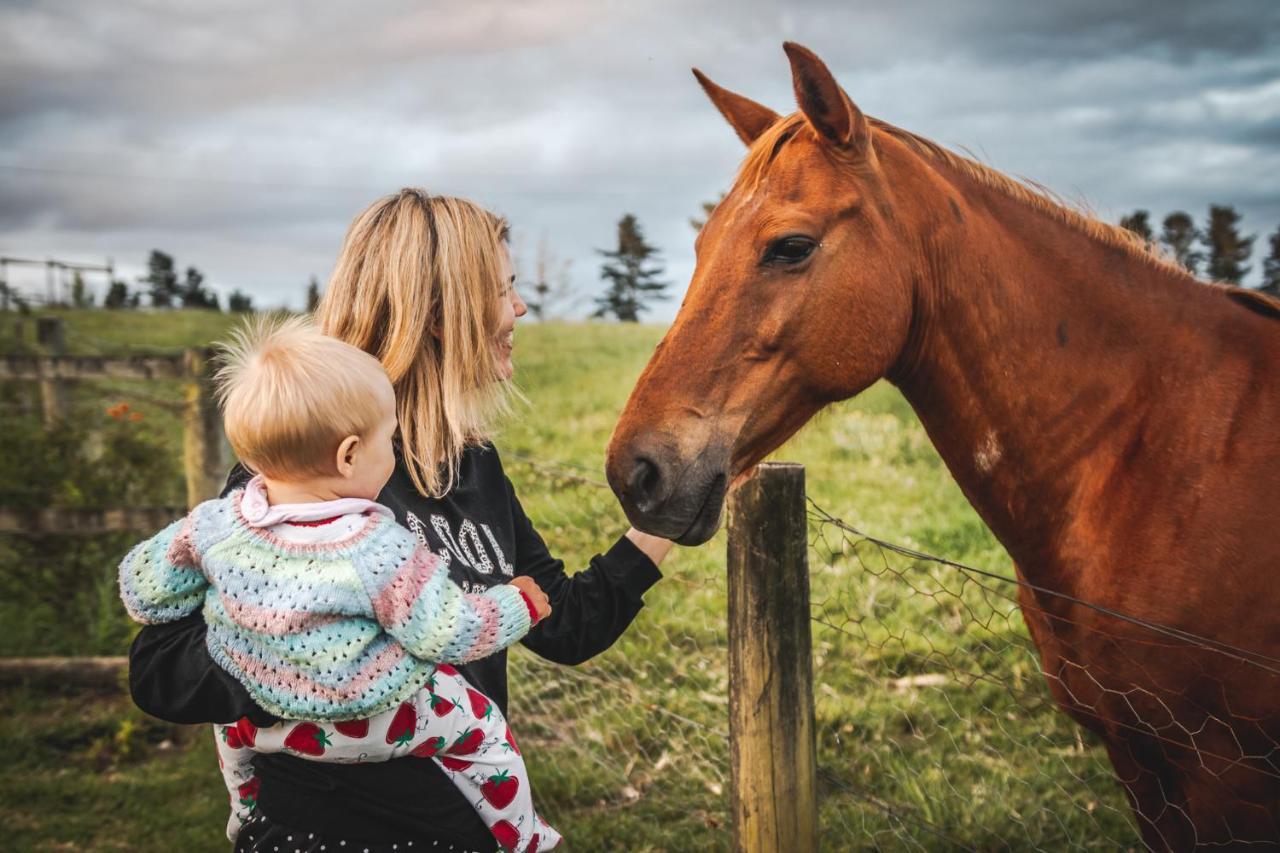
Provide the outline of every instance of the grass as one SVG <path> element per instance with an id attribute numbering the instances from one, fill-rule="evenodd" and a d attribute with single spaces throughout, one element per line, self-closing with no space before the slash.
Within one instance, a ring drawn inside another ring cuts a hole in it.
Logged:
<path id="1" fill-rule="evenodd" d="M 814 524 L 811 558 L 823 849 L 999 849 L 1136 846 L 1121 794 L 1101 753 L 1052 707 L 1018 612 L 998 582 L 982 586 L 953 570 L 888 554 L 838 527 Z M 518 648 L 511 658 L 511 717 L 527 753 L 541 808 L 579 850 L 715 850 L 729 847 L 726 637 L 724 542 L 722 533 L 705 547 L 675 551 L 631 630 L 611 650 L 579 668 L 557 668 Z M 3 697 L 7 728 L 0 742 L 0 830 L 21 849 L 222 849 L 223 794 L 204 732 L 186 738 L 147 723 L 119 697 L 106 697 L 84 712 L 73 697 L 25 690 Z M 531 404 L 505 427 L 498 443 L 525 508 L 571 572 L 608 546 L 627 524 L 609 491 L 575 478 L 602 480 L 604 446 L 627 394 L 662 332 L 651 326 L 523 324 L 517 334 L 517 377 Z M 816 503 L 860 530 L 1009 575 L 1008 558 L 967 504 L 899 393 L 883 383 L 822 415 L 778 455 L 805 464 L 809 493 Z M 70 313 L 71 340 L 168 346 L 202 342 L 224 330 L 211 316 L 128 316 L 129 324 L 104 321 L 104 312 Z M 128 724 L 127 750 L 100 746 L 86 759 L 86 744 L 108 744 Z M 124 394 L 128 387 L 86 393 Z"/>

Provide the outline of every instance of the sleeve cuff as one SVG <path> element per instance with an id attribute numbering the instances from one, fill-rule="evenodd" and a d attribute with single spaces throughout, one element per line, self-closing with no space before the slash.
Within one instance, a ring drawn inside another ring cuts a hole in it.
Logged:
<path id="1" fill-rule="evenodd" d="M 498 602 L 501 615 L 499 620 L 504 624 L 497 642 L 503 648 L 524 637 L 533 626 L 535 611 L 521 590 L 509 584 L 501 584 L 490 588 L 487 593 Z"/>
<path id="2" fill-rule="evenodd" d="M 537 614 L 537 610 L 533 602 L 523 590 L 519 590 L 520 596 L 528 612 L 530 620 L 530 627 L 534 626 L 540 621 Z"/>
<path id="3" fill-rule="evenodd" d="M 662 578 L 661 572 L 649 557 L 624 535 L 600 558 L 605 570 L 614 578 L 616 583 L 637 603 L 642 603 L 644 593 Z"/>

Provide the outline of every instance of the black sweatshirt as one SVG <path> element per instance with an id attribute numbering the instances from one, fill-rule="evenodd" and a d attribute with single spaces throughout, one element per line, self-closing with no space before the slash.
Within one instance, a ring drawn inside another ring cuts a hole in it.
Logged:
<path id="1" fill-rule="evenodd" d="M 593 557 L 587 569 L 568 577 L 524 513 L 495 449 L 484 445 L 464 452 L 455 487 L 442 499 L 423 498 L 400 462 L 378 500 L 393 510 L 399 523 L 413 531 L 448 565 L 451 578 L 468 590 L 480 589 L 524 574 L 534 579 L 549 597 L 553 613 L 529 632 L 523 644 L 547 660 L 573 666 L 609 648 L 641 610 L 643 593 L 662 576 L 650 559 L 624 536 L 605 555 Z M 408 757 L 380 763 L 349 765 L 314 762 L 284 754 L 258 755 L 253 761 L 261 782 L 259 809 L 276 823 L 328 836 L 388 841 L 421 837 L 492 840 L 478 816 L 434 761 Z M 151 715 L 176 723 L 230 723 L 244 716 L 264 726 L 276 720 L 251 701 L 243 686 L 213 663 L 205 646 L 206 626 L 199 611 L 178 622 L 142 628 L 130 650 L 130 687 L 136 705 Z M 468 681 L 495 701 L 505 714 L 508 696 L 505 651 L 458 668 Z M 228 481 L 228 490 L 245 484 L 249 474 L 237 465 Z M 519 736 L 519 711 L 511 723 Z"/>

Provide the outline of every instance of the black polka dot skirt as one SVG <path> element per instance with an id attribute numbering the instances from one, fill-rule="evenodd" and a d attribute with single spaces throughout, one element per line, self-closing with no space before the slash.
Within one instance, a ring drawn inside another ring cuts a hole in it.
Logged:
<path id="1" fill-rule="evenodd" d="M 424 838 L 392 842 L 384 841 L 374 842 L 321 835 L 283 826 L 258 813 L 244 824 L 236 842 L 235 853 L 503 853 L 494 841 L 490 846 L 479 848 L 452 841 Z"/>

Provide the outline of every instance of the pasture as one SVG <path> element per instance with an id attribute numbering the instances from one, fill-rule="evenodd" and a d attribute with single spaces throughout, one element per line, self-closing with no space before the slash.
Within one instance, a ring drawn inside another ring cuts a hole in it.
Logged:
<path id="1" fill-rule="evenodd" d="M 824 849 L 1113 849 L 1140 846 L 1126 805 L 1103 754 L 1052 704 L 1009 589 L 981 586 L 952 569 L 891 554 L 829 523 L 813 522 L 811 557 L 821 821 Z M 698 549 L 676 549 L 631 631 L 610 651 L 577 669 L 547 665 L 520 648 L 512 655 L 510 718 L 526 750 L 540 807 L 578 850 L 727 850 L 728 776 L 724 533 Z M 0 733 L 0 827 L 8 849 L 221 850 L 225 805 L 209 732 L 150 722 L 123 697 L 33 687 L 5 688 L 0 703 L 6 723 Z M 498 445 L 526 510 L 552 548 L 573 572 L 625 530 L 625 518 L 603 482 L 603 451 L 622 404 L 663 330 L 651 326 L 521 323 L 516 334 L 517 381 L 530 401 L 505 428 Z M 1009 559 L 960 494 L 903 397 L 883 383 L 824 414 L 776 455 L 806 465 L 809 494 L 816 505 L 866 533 L 1009 576 Z M 93 606 L 71 619 L 11 597 L 4 605 L 6 654 L 124 654 L 130 628 L 112 596 L 113 543 L 97 544 L 103 564 L 78 567 Z M 157 315 L 65 312 L 72 353 L 200 344 L 225 330 L 226 316 L 185 312 Z M 177 418 L 151 400 L 174 390 L 120 381 L 75 391 L 76 417 L 101 418 L 105 407 L 128 401 L 162 452 L 178 453 Z M 0 554 L 4 574 L 29 572 L 6 535 Z"/>

